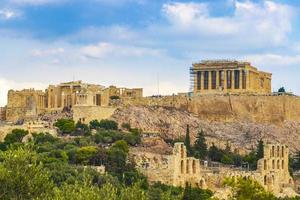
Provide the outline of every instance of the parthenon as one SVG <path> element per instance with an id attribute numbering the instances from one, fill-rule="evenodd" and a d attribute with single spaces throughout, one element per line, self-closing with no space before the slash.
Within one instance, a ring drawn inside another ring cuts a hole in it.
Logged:
<path id="1" fill-rule="evenodd" d="M 190 72 L 192 80 L 193 88 L 194 95 L 208 94 L 213 93 L 251 93 L 266 94 L 271 93 L 271 84 L 272 74 L 270 73 L 259 71 L 256 67 L 252 66 L 250 62 L 244 62 L 225 60 L 206 60 L 199 63 L 196 63 L 191 67 Z"/>

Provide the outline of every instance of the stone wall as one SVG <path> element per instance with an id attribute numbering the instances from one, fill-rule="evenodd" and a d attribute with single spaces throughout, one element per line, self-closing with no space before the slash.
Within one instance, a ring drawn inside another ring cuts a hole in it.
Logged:
<path id="1" fill-rule="evenodd" d="M 280 124 L 286 120 L 289 121 L 300 121 L 300 97 L 292 96 L 264 96 L 242 95 L 238 96 L 214 95 L 206 95 L 204 96 L 193 97 L 175 96 L 151 97 L 128 99 L 124 99 L 118 102 L 115 102 L 116 105 L 135 105 L 156 106 L 173 107 L 188 111 L 196 115 L 201 119 L 212 121 L 221 121 L 232 122 L 237 120 L 244 121 L 249 121 L 261 123 L 267 123 Z"/>
<path id="2" fill-rule="evenodd" d="M 95 106 L 74 106 L 73 109 L 73 118 L 75 122 L 80 121 L 81 121 L 84 123 L 88 123 L 93 120 L 98 119 L 96 120 L 106 119 L 110 118 L 114 112 L 115 110 L 116 109 L 111 107 Z"/>
<path id="3" fill-rule="evenodd" d="M 0 107 L 0 121 L 5 121 L 6 119 L 6 107 Z"/>
<path id="4" fill-rule="evenodd" d="M 7 121 L 16 122 L 17 120 L 30 119 L 35 119 L 41 114 L 45 112 L 45 94 L 43 91 L 31 89 L 28 89 L 20 91 L 16 91 L 10 90 L 8 93 L 8 101 L 6 113 L 6 119 Z"/>
<path id="5" fill-rule="evenodd" d="M 183 187 L 188 183 L 194 187 L 203 188 L 209 188 L 215 192 L 224 187 L 222 184 L 226 177 L 236 178 L 240 177 L 253 179 L 259 183 L 268 191 L 273 193 L 277 196 L 294 196 L 297 194 L 293 191 L 294 187 L 294 182 L 289 173 L 288 166 L 288 159 L 289 151 L 287 146 L 279 144 L 270 144 L 266 143 L 264 147 L 264 157 L 258 161 L 258 169 L 255 171 L 249 171 L 238 168 L 220 167 L 209 167 L 204 165 L 200 165 L 200 160 L 192 157 L 187 157 L 186 148 L 183 143 L 176 143 L 173 149 L 172 155 L 161 155 L 152 153 L 136 152 L 133 156 L 139 170 L 149 178 L 150 183 L 159 182 L 170 185 Z"/>

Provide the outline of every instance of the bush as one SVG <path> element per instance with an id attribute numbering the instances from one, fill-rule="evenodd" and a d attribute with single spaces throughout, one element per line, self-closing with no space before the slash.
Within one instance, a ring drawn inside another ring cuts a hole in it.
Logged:
<path id="1" fill-rule="evenodd" d="M 91 129 L 96 129 L 100 127 L 100 122 L 97 120 L 92 120 L 92 122 L 91 120 L 89 124 L 90 128 Z"/>
<path id="2" fill-rule="evenodd" d="M 101 120 L 99 124 L 99 127 L 104 129 L 107 130 L 118 130 L 118 123 L 112 120 Z"/>
<path id="3" fill-rule="evenodd" d="M 14 130 L 4 138 L 4 142 L 9 145 L 10 144 L 17 143 L 21 143 L 23 139 L 27 134 L 28 136 L 28 131 L 22 130 L 24 129 L 14 129 Z"/>
<path id="4" fill-rule="evenodd" d="M 98 149 L 97 147 L 93 146 L 85 146 L 87 147 L 82 147 L 78 149 L 77 148 L 76 155 L 76 163 L 82 164 L 85 165 L 89 164 L 92 159 L 97 155 Z"/>
<path id="5" fill-rule="evenodd" d="M 58 121 L 54 123 L 54 127 L 55 125 L 59 130 L 61 133 L 66 134 L 70 134 L 75 131 L 75 124 L 74 120 L 70 119 L 58 119 L 60 120 L 56 120 Z"/>

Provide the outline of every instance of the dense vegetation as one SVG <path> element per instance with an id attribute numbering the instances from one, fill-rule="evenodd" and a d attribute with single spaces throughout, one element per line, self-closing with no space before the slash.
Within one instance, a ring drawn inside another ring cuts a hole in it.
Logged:
<path id="1" fill-rule="evenodd" d="M 28 135 L 27 131 L 16 129 L 6 136 L 4 140 L 0 145 L 0 199 L 8 200 L 12 199 L 23 200 L 31 199 L 40 200 L 87 200 L 101 199 L 110 200 L 199 200 L 212 199 L 212 191 L 193 188 L 189 185 L 184 188 L 173 187 L 158 183 L 151 185 L 147 184 L 147 179 L 134 168 L 134 163 L 128 157 L 129 147 L 137 145 L 141 142 L 141 131 L 137 129 L 132 129 L 128 123 L 120 125 L 125 132 L 118 130 L 118 123 L 111 121 L 93 121 L 88 125 L 80 123 L 75 123 L 71 120 L 58 120 L 56 124 L 62 136 L 72 135 L 77 137 L 54 137 L 47 133 L 34 133 L 31 139 L 27 138 L 28 142 L 24 143 L 24 138 Z M 235 181 L 228 179 L 224 184 L 231 187 L 234 195 L 234 199 L 258 199 L 277 200 L 274 196 L 264 191 L 255 181 L 242 179 Z M 221 150 L 215 147 L 207 148 L 203 131 L 200 131 L 195 145 L 189 147 L 190 154 L 200 158 L 208 158 L 225 163 L 224 157 L 228 156 L 230 160 L 234 154 L 227 149 Z M 104 164 L 107 173 L 103 174 L 97 172 L 96 167 Z M 263 153 L 258 150 L 255 154 L 256 159 Z M 188 137 L 184 142 L 189 142 Z"/>
<path id="2" fill-rule="evenodd" d="M 149 186 L 145 177 L 134 168 L 134 164 L 128 157 L 129 147 L 137 145 L 141 142 L 141 134 L 140 130 L 132 129 L 128 123 L 121 126 L 128 131 L 124 132 L 118 130 L 118 123 L 109 120 L 99 121 L 93 121 L 88 125 L 66 119 L 57 120 L 55 124 L 58 128 L 62 136 L 71 135 L 77 137 L 65 138 L 67 137 L 57 138 L 47 133 L 37 133 L 26 143 L 21 143 L 29 132 L 19 129 L 13 130 L 0 145 L 1 149 L 0 154 L 0 199 L 8 200 L 13 199 L 58 199 L 83 200 L 87 199 L 91 200 L 95 199 L 116 200 L 134 200 L 183 199 L 184 193 L 184 189 L 163 185 L 159 183 Z M 195 199 L 208 199 L 211 195 L 210 191 L 198 189 L 193 189 L 191 195 L 200 194 L 201 197 Z M 97 172 L 96 167 L 104 164 L 107 174 L 101 174 Z"/>

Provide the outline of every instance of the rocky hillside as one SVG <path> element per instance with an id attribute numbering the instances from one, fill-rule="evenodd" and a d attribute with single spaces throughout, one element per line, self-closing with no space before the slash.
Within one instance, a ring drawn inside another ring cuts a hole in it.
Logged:
<path id="1" fill-rule="evenodd" d="M 253 122 L 252 120 L 238 120 L 229 122 L 219 121 L 211 121 L 205 120 L 183 109 L 158 106 L 125 106 L 116 110 L 112 118 L 121 124 L 129 122 L 133 127 L 140 128 L 145 132 L 158 133 L 164 139 L 172 139 L 184 136 L 187 124 L 189 124 L 191 133 L 192 140 L 195 140 L 195 137 L 199 129 L 203 129 L 207 137 L 209 143 L 214 143 L 219 146 L 224 147 L 228 141 L 231 144 L 232 148 L 240 151 L 240 153 L 251 150 L 256 144 L 257 140 L 261 138 L 265 140 L 276 141 L 284 143 L 288 145 L 292 151 L 300 150 L 300 121 L 284 121 L 279 125 L 270 122 L 264 123 Z"/>

